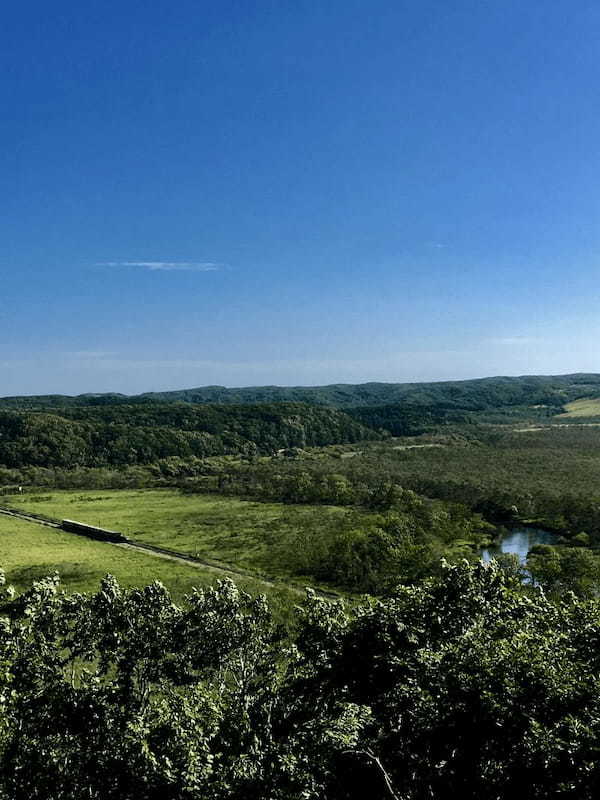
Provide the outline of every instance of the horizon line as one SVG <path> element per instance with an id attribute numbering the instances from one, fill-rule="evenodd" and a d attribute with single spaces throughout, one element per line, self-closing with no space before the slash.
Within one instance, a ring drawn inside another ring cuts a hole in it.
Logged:
<path id="1" fill-rule="evenodd" d="M 116 390 L 112 391 L 87 391 L 74 394 L 64 394 L 56 392 L 51 392 L 36 394 L 16 394 L 0 396 L 0 401 L 12 399 L 61 397 L 68 398 L 93 397 L 106 397 L 115 396 L 133 398 L 156 394 L 170 394 L 215 389 L 221 389 L 227 391 L 238 391 L 256 389 L 324 389 L 338 386 L 349 387 L 354 387 L 374 385 L 387 386 L 451 384 L 490 380 L 514 380 L 528 378 L 545 378 L 549 379 L 572 378 L 581 376 L 600 377 L 600 372 L 576 372 L 572 373 L 548 374 L 539 374 L 531 373 L 516 375 L 487 375 L 468 378 L 433 380 L 429 381 L 378 381 L 374 380 L 359 382 L 338 382 L 322 384 L 253 384 L 241 386 L 227 386 L 223 384 L 209 384 L 187 388 L 165 389 L 156 389 L 130 394 Z"/>

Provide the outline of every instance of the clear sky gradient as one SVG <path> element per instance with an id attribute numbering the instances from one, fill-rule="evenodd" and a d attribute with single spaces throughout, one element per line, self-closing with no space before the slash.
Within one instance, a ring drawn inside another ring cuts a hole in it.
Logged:
<path id="1" fill-rule="evenodd" d="M 600 5 L 590 0 L 268 0 L 34 1 L 4 6 L 0 53 L 2 211 L 1 216 L 0 394 L 103 391 L 133 392 L 214 384 L 238 385 L 428 380 L 510 374 L 600 371 Z"/>

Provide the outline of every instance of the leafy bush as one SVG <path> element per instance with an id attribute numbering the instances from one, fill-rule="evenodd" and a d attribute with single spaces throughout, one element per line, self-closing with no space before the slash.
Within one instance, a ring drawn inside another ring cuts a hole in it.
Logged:
<path id="1" fill-rule="evenodd" d="M 254 798 L 258 800 L 393 798 L 452 800 L 457 797 L 592 800 L 600 784 L 597 744 L 600 733 L 600 603 L 569 597 L 555 604 L 537 591 L 526 590 L 499 565 L 453 566 L 419 586 L 401 588 L 386 600 L 368 603 L 353 611 L 310 594 L 298 611 L 293 639 L 273 624 L 266 601 L 239 592 L 229 580 L 212 589 L 194 592 L 183 607 L 175 606 L 160 583 L 126 592 L 109 576 L 95 595 L 62 595 L 57 577 L 39 582 L 20 598 L 0 587 L 3 615 L 0 619 L 0 796 L 8 798 L 156 800 Z"/>

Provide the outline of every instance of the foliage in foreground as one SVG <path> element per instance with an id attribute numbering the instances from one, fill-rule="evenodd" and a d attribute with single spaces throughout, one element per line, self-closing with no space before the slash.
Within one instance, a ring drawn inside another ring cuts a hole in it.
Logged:
<path id="1" fill-rule="evenodd" d="M 526 592 L 497 565 L 464 565 L 444 568 L 442 576 L 415 587 L 403 587 L 386 600 L 369 602 L 352 613 L 310 594 L 298 611 L 293 641 L 273 624 L 266 601 L 240 592 L 231 581 L 191 595 L 183 607 L 175 606 L 160 583 L 127 592 L 108 576 L 97 594 L 67 596 L 60 591 L 56 576 L 37 583 L 17 599 L 5 587 L 0 632 L 0 796 L 4 798 L 188 799 L 379 798 L 593 798 L 599 786 L 598 744 L 600 733 L 600 605 L 570 597 L 555 605 L 540 592 Z"/>

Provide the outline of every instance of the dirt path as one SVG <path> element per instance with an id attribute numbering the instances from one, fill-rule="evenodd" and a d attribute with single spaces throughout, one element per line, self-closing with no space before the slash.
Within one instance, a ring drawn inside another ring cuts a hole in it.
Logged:
<path id="1" fill-rule="evenodd" d="M 300 596 L 305 597 L 305 589 L 278 579 L 261 577 L 250 571 L 227 564 L 219 564 L 184 553 L 133 540 L 125 542 L 117 542 L 103 541 L 102 543 L 109 545 L 144 553 L 155 557 L 183 564 L 212 572 L 222 577 L 240 577 L 249 578 L 257 583 L 269 588 L 284 588 Z M 74 536 L 83 535 L 64 530 L 59 521 L 48 519 L 31 513 L 21 512 L 8 508 L 0 507 L 0 514 L 56 529 Z M 317 589 L 313 587 L 316 594 L 329 599 L 338 599 L 343 596 L 335 592 Z"/>
<path id="2" fill-rule="evenodd" d="M 510 431 L 513 433 L 524 433 L 545 431 L 549 431 L 558 428 L 573 428 L 596 427 L 600 427 L 600 422 L 586 423 L 554 423 L 554 422 L 546 425 L 538 426 L 534 425 L 530 426 L 514 428 Z"/>
<path id="3" fill-rule="evenodd" d="M 423 444 L 417 444 L 397 445 L 392 447 L 393 450 L 408 450 L 413 449 L 432 448 L 436 448 L 445 447 L 446 445 L 439 443 L 427 443 Z"/>

